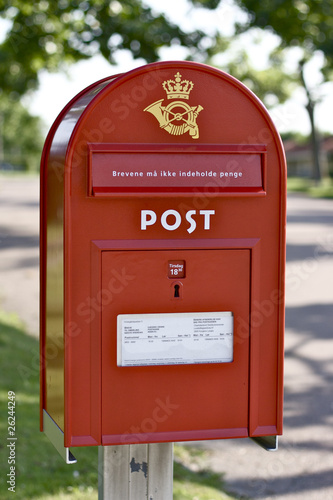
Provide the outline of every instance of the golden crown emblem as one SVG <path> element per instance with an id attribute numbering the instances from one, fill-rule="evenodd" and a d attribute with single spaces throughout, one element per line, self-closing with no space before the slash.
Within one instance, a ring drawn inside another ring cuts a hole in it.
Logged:
<path id="1" fill-rule="evenodd" d="M 189 95 L 194 85 L 193 81 L 186 80 L 182 80 L 182 76 L 178 71 L 175 76 L 175 80 L 167 80 L 162 83 L 162 85 L 167 94 L 167 99 L 175 99 L 179 98 L 184 99 L 189 99 Z"/>

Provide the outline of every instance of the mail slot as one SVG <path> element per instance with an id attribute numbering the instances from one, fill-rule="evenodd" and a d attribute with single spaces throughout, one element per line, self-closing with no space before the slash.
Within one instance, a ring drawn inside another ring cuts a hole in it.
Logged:
<path id="1" fill-rule="evenodd" d="M 191 62 L 164 62 L 152 64 L 97 82 L 84 90 L 65 107 L 51 128 L 44 147 L 41 165 L 41 308 L 40 341 L 41 375 L 41 429 L 66 449 L 70 447 L 212 439 L 278 436 L 282 431 L 286 165 L 281 141 L 268 113 L 256 96 L 235 78 L 215 68 Z"/>

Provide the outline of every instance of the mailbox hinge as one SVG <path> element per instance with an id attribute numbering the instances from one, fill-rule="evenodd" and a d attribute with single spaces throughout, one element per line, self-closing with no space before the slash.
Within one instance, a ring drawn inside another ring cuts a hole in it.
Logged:
<path id="1" fill-rule="evenodd" d="M 249 438 L 251 439 L 267 451 L 277 451 L 278 449 L 278 436 L 273 435 L 275 436 L 267 436 L 253 437 Z"/>

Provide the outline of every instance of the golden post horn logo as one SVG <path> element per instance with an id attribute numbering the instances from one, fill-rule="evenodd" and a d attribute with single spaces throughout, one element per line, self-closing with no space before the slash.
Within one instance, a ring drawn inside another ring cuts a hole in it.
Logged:
<path id="1" fill-rule="evenodd" d="M 181 101 L 177 99 L 188 100 L 190 93 L 194 86 L 194 82 L 187 80 L 182 80 L 182 75 L 177 71 L 174 80 L 167 80 L 162 83 L 162 87 L 166 92 L 168 100 L 173 100 L 166 106 L 162 105 L 164 99 L 158 100 L 147 107 L 143 110 L 152 114 L 158 120 L 160 127 L 172 135 L 182 135 L 188 131 L 193 140 L 199 138 L 199 129 L 196 120 L 198 115 L 203 108 L 201 105 L 191 106 L 186 102 Z"/>

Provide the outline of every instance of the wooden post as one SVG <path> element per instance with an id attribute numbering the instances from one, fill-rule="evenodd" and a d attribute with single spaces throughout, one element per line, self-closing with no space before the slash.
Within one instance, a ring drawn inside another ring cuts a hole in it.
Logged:
<path id="1" fill-rule="evenodd" d="M 173 496 L 173 443 L 155 443 L 153 444 L 144 444 L 109 446 L 105 446 L 99 447 L 98 466 L 99 472 L 98 500 L 172 500 Z"/>

